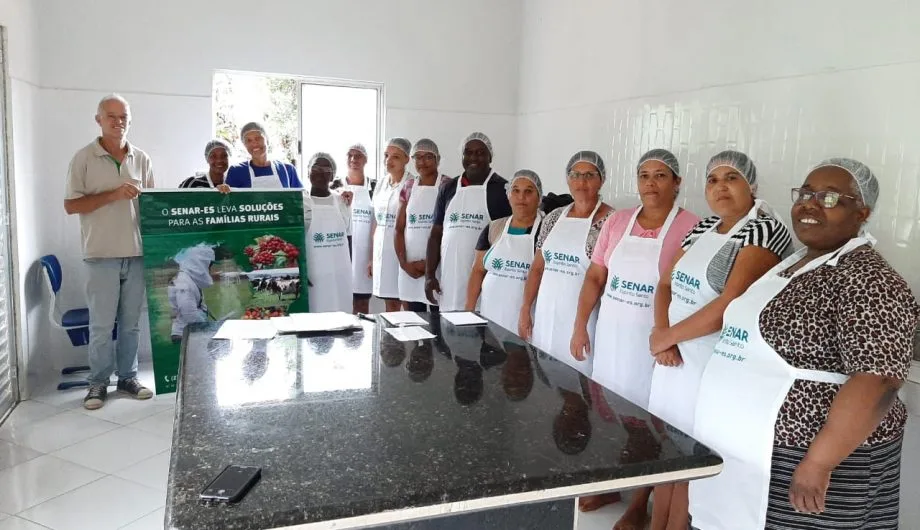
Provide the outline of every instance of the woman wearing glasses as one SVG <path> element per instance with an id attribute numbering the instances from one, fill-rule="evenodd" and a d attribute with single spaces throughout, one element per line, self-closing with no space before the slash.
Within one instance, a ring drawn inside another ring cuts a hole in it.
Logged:
<path id="1" fill-rule="evenodd" d="M 604 162 L 600 155 L 592 151 L 579 151 L 572 156 L 566 167 L 568 188 L 574 199 L 572 204 L 552 211 L 544 219 L 536 243 L 537 251 L 525 285 L 523 305 L 520 310 L 518 327 L 519 335 L 541 349 L 590 377 L 591 371 L 591 358 L 577 359 L 570 354 L 570 341 L 581 288 L 600 231 L 605 221 L 613 212 L 613 208 L 601 201 L 600 190 L 606 177 Z M 592 339 L 596 322 L 597 308 L 593 309 L 587 326 L 588 332 Z"/>
<path id="2" fill-rule="evenodd" d="M 898 527 L 900 455 L 907 411 L 896 395 L 909 371 L 913 336 L 920 319 L 920 308 L 904 279 L 873 249 L 874 239 L 863 229 L 880 194 L 878 182 L 868 167 L 851 159 L 837 158 L 821 162 L 808 174 L 802 187 L 793 190 L 792 220 L 795 234 L 806 247 L 771 270 L 727 307 L 721 339 L 702 377 L 694 435 L 724 456 L 724 471 L 718 476 L 691 485 L 691 510 L 694 526 L 702 529 L 743 528 L 802 528 L 817 529 L 862 528 L 894 529 Z"/>
<path id="3" fill-rule="evenodd" d="M 648 409 L 681 432 L 670 430 L 669 435 L 678 444 L 691 442 L 686 436 L 693 432 L 695 404 L 700 378 L 718 340 L 726 306 L 791 251 L 791 235 L 785 226 L 763 201 L 756 199 L 757 183 L 756 167 L 748 156 L 736 151 L 724 151 L 713 156 L 708 163 L 705 193 L 708 206 L 716 214 L 699 222 L 687 236 L 668 274 L 662 275 L 656 290 L 654 302 L 655 324 L 649 340 L 649 347 L 657 362 L 652 375 Z M 687 482 L 655 487 L 652 528 L 687 528 Z"/>
<path id="4" fill-rule="evenodd" d="M 439 191 L 443 185 L 450 181 L 449 177 L 439 174 L 440 155 L 438 147 L 433 140 L 424 138 L 417 141 L 412 149 L 412 157 L 419 176 L 408 180 L 399 195 L 399 210 L 397 215 L 394 241 L 396 255 L 401 270 L 398 279 L 399 298 L 407 310 L 425 312 L 428 308 L 425 293 L 425 268 L 427 244 L 433 223 L 434 209 Z M 438 306 L 432 305 L 432 310 Z"/>

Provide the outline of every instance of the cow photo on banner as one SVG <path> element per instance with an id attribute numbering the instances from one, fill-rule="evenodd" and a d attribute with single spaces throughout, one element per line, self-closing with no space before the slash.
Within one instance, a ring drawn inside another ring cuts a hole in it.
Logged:
<path id="1" fill-rule="evenodd" d="M 182 191 L 167 190 L 146 192 L 140 200 L 146 286 L 156 393 L 175 392 L 181 343 L 186 327 L 192 324 L 219 323 L 229 319 L 266 319 L 308 310 L 303 209 L 303 200 L 300 191 L 238 191 L 227 195 L 198 190 Z"/>

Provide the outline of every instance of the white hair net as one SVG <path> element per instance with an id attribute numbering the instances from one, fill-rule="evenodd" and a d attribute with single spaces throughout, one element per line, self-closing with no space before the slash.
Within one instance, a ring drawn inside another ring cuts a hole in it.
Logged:
<path id="1" fill-rule="evenodd" d="M 421 152 L 432 153 L 440 160 L 440 155 L 439 150 L 437 144 L 432 140 L 427 138 L 423 138 L 418 140 L 415 144 L 412 149 L 411 154 L 413 156 L 417 153 Z"/>
<path id="2" fill-rule="evenodd" d="M 460 148 L 461 156 L 470 142 L 475 141 L 479 141 L 483 143 L 489 151 L 490 157 L 494 157 L 494 153 L 492 144 L 489 138 L 485 133 L 479 132 L 473 132 L 465 138 Z"/>
<path id="3" fill-rule="evenodd" d="M 713 156 L 707 165 L 706 172 L 707 178 L 716 167 L 729 167 L 734 169 L 742 175 L 751 187 L 752 193 L 757 193 L 757 171 L 754 163 L 749 156 L 742 152 L 731 150 L 725 150 Z"/>
<path id="4" fill-rule="evenodd" d="M 657 149 L 653 149 L 645 153 L 639 160 L 637 167 L 637 173 L 639 172 L 644 164 L 649 161 L 657 161 L 663 163 L 672 171 L 675 176 L 680 176 L 680 165 L 675 155 L 668 150 L 659 148 Z"/>
<path id="5" fill-rule="evenodd" d="M 356 143 L 348 148 L 348 152 L 354 150 L 359 151 L 365 158 L 369 158 L 368 157 L 367 151 L 364 145 L 360 143 Z"/>
<path id="6" fill-rule="evenodd" d="M 331 155 L 327 153 L 323 152 L 317 152 L 310 158 L 306 168 L 308 176 L 314 166 L 318 160 L 322 159 L 326 160 L 330 163 L 332 170 L 333 177 L 336 173 L 337 167 L 335 162 Z"/>
<path id="7" fill-rule="evenodd" d="M 213 139 L 207 143 L 205 149 L 204 153 L 206 159 L 213 150 L 220 148 L 224 149 L 228 155 L 228 157 L 232 153 L 230 145 L 222 139 Z"/>
<path id="8" fill-rule="evenodd" d="M 863 203 L 870 209 L 874 209 L 880 192 L 880 187 L 877 178 L 868 166 L 856 160 L 847 158 L 837 157 L 833 157 L 822 161 L 812 168 L 809 174 L 820 168 L 829 167 L 836 167 L 847 171 L 855 182 L 858 188 L 858 191 Z"/>
<path id="9" fill-rule="evenodd" d="M 215 253 L 212 247 L 207 244 L 203 243 L 180 250 L 173 259 L 179 266 L 179 270 L 186 273 L 198 287 L 202 289 L 211 285 L 213 281 L 209 273 L 210 264 L 215 260 Z"/>
<path id="10" fill-rule="evenodd" d="M 527 169 L 522 169 L 515 172 L 508 185 L 508 194 L 510 195 L 512 186 L 517 179 L 525 179 L 531 181 L 537 189 L 538 194 L 542 197 L 543 193 L 542 188 L 542 181 L 535 171 Z"/>
<path id="11" fill-rule="evenodd" d="M 410 155 L 411 149 L 411 143 L 408 139 L 401 137 L 394 137 L 389 140 L 387 147 L 397 147 L 405 153 L 407 157 Z"/>
<path id="12" fill-rule="evenodd" d="M 594 151 L 587 150 L 583 150 L 574 154 L 569 160 L 566 166 L 566 174 L 570 173 L 575 165 L 580 162 L 587 162 L 594 165 L 601 177 L 602 182 L 606 180 L 606 175 L 605 164 L 600 154 Z"/>
<path id="13" fill-rule="evenodd" d="M 258 131 L 261 135 L 267 139 L 268 136 L 264 127 L 261 123 L 255 122 L 249 122 L 243 126 L 241 130 L 240 137 L 241 141 L 245 142 L 245 137 L 249 132 Z"/>

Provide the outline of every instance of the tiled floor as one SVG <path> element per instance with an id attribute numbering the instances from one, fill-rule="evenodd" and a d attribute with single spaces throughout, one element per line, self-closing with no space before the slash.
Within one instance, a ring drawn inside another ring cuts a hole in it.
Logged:
<path id="1" fill-rule="evenodd" d="M 31 400 L 20 403 L 0 428 L 0 513 L 0 530 L 110 530 L 160 530 L 164 527 L 165 497 L 175 403 L 174 394 L 158 396 L 148 401 L 138 401 L 112 393 L 103 409 L 88 412 L 81 407 L 85 389 L 60 392 L 55 389 L 56 381 L 49 381 L 47 386 L 35 392 Z M 579 530 L 609 530 L 622 511 L 623 504 L 616 504 L 590 514 L 579 514 Z M 144 384 L 152 388 L 152 368 L 141 364 L 139 375 Z"/>
<path id="2" fill-rule="evenodd" d="M 137 401 L 111 392 L 104 409 L 88 412 L 81 407 L 85 389 L 60 392 L 55 389 L 56 382 L 49 381 L 48 386 L 37 391 L 31 400 L 20 403 L 0 428 L 0 516 L 0 530 L 28 530 L 43 529 L 70 530 L 93 529 L 161 530 L 164 526 L 165 497 L 175 400 L 174 394 L 159 396 L 147 401 Z M 153 376 L 150 366 L 142 366 L 139 375 L 144 384 L 152 388 Z"/>

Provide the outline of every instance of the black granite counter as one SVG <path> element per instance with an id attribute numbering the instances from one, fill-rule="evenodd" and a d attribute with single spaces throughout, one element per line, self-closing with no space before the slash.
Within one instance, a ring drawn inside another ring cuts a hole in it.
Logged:
<path id="1" fill-rule="evenodd" d="M 722 459 L 637 407 L 602 388 L 497 325 L 460 329 L 438 319 L 430 327 L 438 339 L 407 343 L 397 342 L 374 323 L 366 322 L 363 331 L 325 336 L 280 336 L 270 341 L 211 341 L 217 326 L 191 328 L 184 342 L 167 500 L 167 528 L 183 529 L 261 529 L 337 521 L 335 529 L 390 524 L 444 514 L 536 503 L 530 516 L 569 518 L 553 501 L 598 492 L 716 474 Z M 262 467 L 262 478 L 240 505 L 199 505 L 198 493 L 228 464 Z"/>

